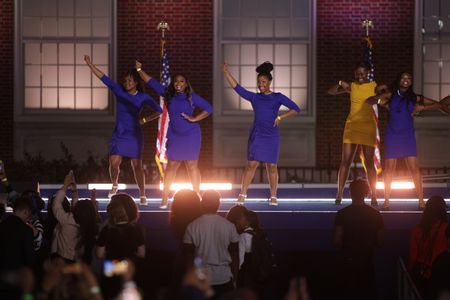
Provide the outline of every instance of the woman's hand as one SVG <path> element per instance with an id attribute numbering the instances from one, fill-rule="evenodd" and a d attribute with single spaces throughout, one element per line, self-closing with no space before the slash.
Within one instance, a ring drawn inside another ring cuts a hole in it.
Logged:
<path id="1" fill-rule="evenodd" d="M 414 110 L 411 115 L 413 117 L 419 115 L 421 111 L 425 110 L 425 105 L 421 104 L 417 104 L 414 106 Z"/>
<path id="2" fill-rule="evenodd" d="M 92 62 L 91 59 L 89 55 L 84 55 L 84 60 L 86 63 L 86 64 L 90 66 L 91 64 L 92 66 Z"/>
<path id="3" fill-rule="evenodd" d="M 281 117 L 279 116 L 278 115 L 274 122 L 274 126 L 273 124 L 274 127 L 278 127 L 281 121 Z"/>
<path id="4" fill-rule="evenodd" d="M 135 67 L 137 70 L 142 69 L 142 65 L 143 67 L 142 63 L 137 60 L 135 62 Z"/>
<path id="5" fill-rule="evenodd" d="M 185 119 L 190 122 L 197 122 L 196 118 L 185 113 L 181 113 L 181 116 Z"/>
<path id="6" fill-rule="evenodd" d="M 227 63 L 223 63 L 223 67 L 222 65 L 223 69 L 224 74 L 225 73 L 228 73 L 229 72 Z"/>

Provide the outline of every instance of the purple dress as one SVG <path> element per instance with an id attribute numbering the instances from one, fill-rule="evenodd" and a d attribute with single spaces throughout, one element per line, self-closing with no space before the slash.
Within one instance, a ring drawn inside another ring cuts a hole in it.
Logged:
<path id="1" fill-rule="evenodd" d="M 385 131 L 385 140 L 384 144 L 385 148 L 385 158 L 391 159 L 404 157 L 417 156 L 417 151 L 413 118 L 411 115 L 414 110 L 414 107 L 416 103 L 416 95 L 413 94 L 412 100 L 405 97 L 398 89 L 389 102 L 389 119 L 387 127 Z"/>
<path id="2" fill-rule="evenodd" d="M 144 105 L 148 105 L 154 110 L 158 112 L 162 112 L 161 108 L 148 94 L 139 92 L 135 95 L 132 95 L 125 91 L 122 86 L 114 82 L 108 77 L 105 74 L 101 79 L 104 84 L 110 88 L 117 98 L 117 106 L 116 121 L 110 144 L 109 151 L 109 155 L 117 155 L 134 159 L 141 159 L 142 145 L 142 131 L 138 119 L 140 110 Z"/>
<path id="3" fill-rule="evenodd" d="M 201 129 L 198 122 L 191 122 L 182 117 L 182 113 L 192 116 L 195 108 L 197 107 L 206 112 L 212 113 L 212 107 L 205 99 L 194 93 L 191 94 L 191 99 L 188 99 L 186 93 L 178 93 L 171 99 L 168 107 L 169 119 L 169 124 L 167 132 L 167 141 L 166 145 L 167 151 L 167 156 L 169 160 L 198 160 L 201 146 Z M 146 83 L 162 97 L 165 93 L 165 88 L 156 79 L 152 78 Z"/>
<path id="4" fill-rule="evenodd" d="M 250 131 L 248 143 L 248 155 L 247 159 L 250 161 L 256 161 L 276 164 L 278 162 L 279 152 L 279 128 L 274 126 L 274 122 L 278 115 L 281 104 L 300 113 L 300 108 L 291 100 L 281 93 L 264 94 L 251 92 L 245 89 L 238 84 L 235 88 L 235 91 L 243 98 L 250 102 L 254 111 L 254 120 L 253 125 Z"/>

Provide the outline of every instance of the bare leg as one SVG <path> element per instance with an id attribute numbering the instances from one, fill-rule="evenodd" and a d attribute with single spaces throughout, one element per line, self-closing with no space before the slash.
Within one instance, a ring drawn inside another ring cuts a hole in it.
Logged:
<path id="1" fill-rule="evenodd" d="M 269 180 L 270 190 L 270 205 L 277 205 L 277 193 L 278 179 L 278 175 L 277 164 L 271 163 L 265 163 L 267 174 Z"/>
<path id="2" fill-rule="evenodd" d="M 389 207 L 389 202 L 391 191 L 391 185 L 393 176 L 395 171 L 397 159 L 386 159 L 385 162 L 383 174 L 384 184 L 384 191 L 385 201 L 383 205 L 383 209 L 388 209 Z"/>
<path id="3" fill-rule="evenodd" d="M 116 155 L 111 155 L 109 158 L 109 168 L 110 178 L 113 186 L 111 191 L 110 191 L 108 196 L 110 197 L 117 193 L 118 187 L 118 182 L 120 170 L 120 166 L 122 161 L 122 156 Z"/>
<path id="4" fill-rule="evenodd" d="M 351 164 L 353 162 L 357 147 L 357 145 L 355 144 L 343 144 L 342 147 L 342 155 L 338 176 L 338 188 L 336 196 L 336 204 L 340 204 L 343 196 L 344 187 L 347 180 Z"/>
<path id="5" fill-rule="evenodd" d="M 247 163 L 246 167 L 244 171 L 242 182 L 241 191 L 238 199 L 238 203 L 240 204 L 244 203 L 247 193 L 248 187 L 252 181 L 256 170 L 260 162 L 256 161 L 247 161 Z"/>
<path id="6" fill-rule="evenodd" d="M 412 176 L 419 202 L 419 206 L 420 210 L 425 208 L 425 204 L 423 194 L 423 189 L 422 176 L 420 172 L 420 170 L 418 166 L 417 157 L 413 156 L 411 156 L 406 158 L 406 163 L 409 170 Z"/>
<path id="7" fill-rule="evenodd" d="M 162 201 L 160 207 L 161 208 L 167 208 L 168 198 L 170 190 L 170 187 L 176 175 L 178 169 L 181 163 L 181 161 L 179 161 L 169 160 L 167 166 L 164 178 L 164 183 L 162 197 Z"/>
<path id="8" fill-rule="evenodd" d="M 200 196 L 200 189 L 201 177 L 200 172 L 198 168 L 198 160 L 189 160 L 184 162 L 193 187 L 193 190 L 199 194 Z"/>
<path id="9" fill-rule="evenodd" d="M 376 170 L 374 164 L 374 156 L 375 148 L 370 146 L 364 145 L 362 145 L 362 149 L 364 157 L 367 177 L 371 191 L 371 204 L 373 205 L 377 205 L 376 183 L 377 179 L 377 175 Z"/>
<path id="10" fill-rule="evenodd" d="M 142 165 L 142 160 L 138 159 L 132 159 L 131 161 L 131 165 L 133 170 L 136 183 L 137 184 L 139 189 L 140 199 L 141 204 L 145 205 L 147 204 L 145 190 L 145 176 Z"/>

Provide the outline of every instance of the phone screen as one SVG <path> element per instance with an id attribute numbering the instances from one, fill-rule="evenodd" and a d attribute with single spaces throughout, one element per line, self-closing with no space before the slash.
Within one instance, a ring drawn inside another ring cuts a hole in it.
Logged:
<path id="1" fill-rule="evenodd" d="M 109 260 L 105 260 L 103 265 L 104 273 L 105 276 L 110 277 L 118 275 L 121 275 L 127 272 L 128 266 L 128 262 L 126 261 L 122 261 L 112 260 L 114 261 Z"/>

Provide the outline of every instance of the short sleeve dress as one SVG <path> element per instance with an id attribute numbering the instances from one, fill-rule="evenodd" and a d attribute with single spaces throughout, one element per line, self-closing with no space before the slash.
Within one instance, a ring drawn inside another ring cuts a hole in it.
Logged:
<path id="1" fill-rule="evenodd" d="M 374 82 L 360 84 L 352 83 L 350 96 L 351 104 L 350 112 L 347 118 L 344 130 L 343 141 L 344 144 L 350 144 L 365 145 L 375 147 L 376 143 L 376 123 L 372 106 L 366 103 L 367 98 L 375 95 L 375 91 L 376 83 Z"/>
<path id="2" fill-rule="evenodd" d="M 142 132 L 138 119 L 140 110 L 144 105 L 148 105 L 154 110 L 158 112 L 162 112 L 161 108 L 148 94 L 139 92 L 135 95 L 132 95 L 125 91 L 122 86 L 113 81 L 105 75 L 100 79 L 115 95 L 117 98 L 117 104 L 116 121 L 110 144 L 109 151 L 109 155 L 117 155 L 134 159 L 141 159 L 141 155 L 143 143 Z"/>
<path id="3" fill-rule="evenodd" d="M 212 114 L 212 106 L 204 99 L 195 93 L 191 94 L 191 99 L 189 99 L 185 93 L 178 93 L 171 99 L 168 107 L 169 119 L 169 124 L 167 134 L 167 141 L 166 145 L 167 151 L 167 156 L 169 160 L 198 160 L 201 146 L 201 129 L 198 122 L 191 122 L 182 117 L 182 113 L 192 116 L 195 108 L 199 108 L 204 111 Z M 165 95 L 166 90 L 156 79 L 152 78 L 146 83 L 161 96 Z"/>
<path id="4" fill-rule="evenodd" d="M 279 137 L 279 128 L 274 126 L 274 122 L 278 115 L 281 104 L 300 113 L 300 108 L 292 100 L 280 93 L 263 94 L 250 92 L 242 87 L 238 84 L 235 88 L 235 91 L 243 98 L 247 100 L 251 103 L 254 113 L 254 120 L 253 125 L 250 131 L 248 142 L 248 154 L 247 159 L 250 161 L 257 161 L 277 164 L 278 163 L 280 138 Z"/>

